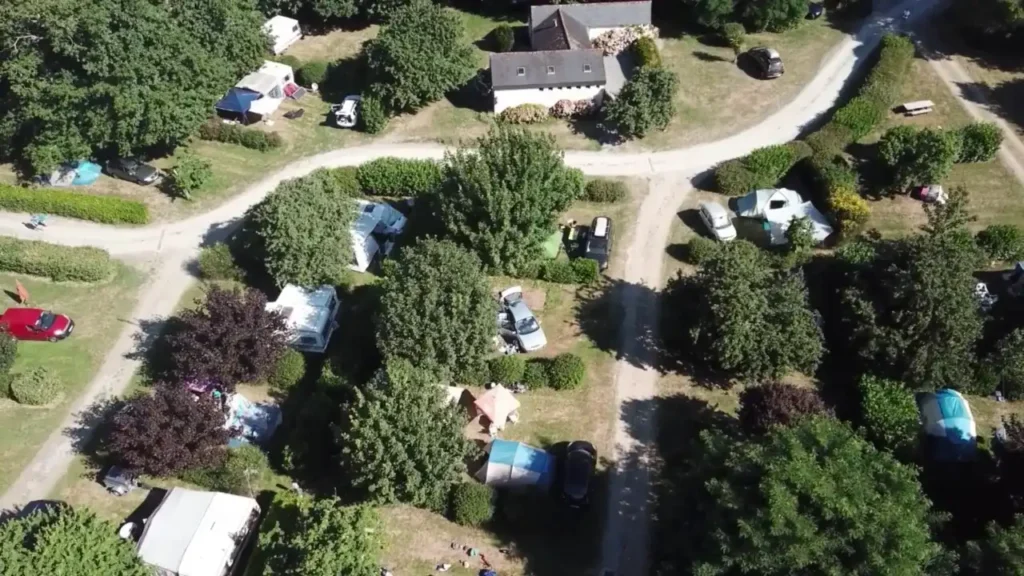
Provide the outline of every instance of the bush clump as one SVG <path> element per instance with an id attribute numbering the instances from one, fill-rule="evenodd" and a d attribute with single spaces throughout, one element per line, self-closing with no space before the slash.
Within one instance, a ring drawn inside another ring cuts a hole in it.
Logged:
<path id="1" fill-rule="evenodd" d="M 296 350 L 289 348 L 281 356 L 268 378 L 269 384 L 274 388 L 281 391 L 286 391 L 290 389 L 300 382 L 305 375 L 306 369 L 305 356 Z"/>
<path id="2" fill-rule="evenodd" d="M 976 122 L 967 125 L 959 129 L 961 148 L 957 163 L 983 162 L 992 160 L 1000 148 L 1003 138 L 1001 130 L 994 123 Z"/>
<path id="3" fill-rule="evenodd" d="M 440 186 L 442 179 L 440 164 L 431 160 L 402 159 L 393 157 L 384 157 L 360 165 L 357 170 L 356 177 L 362 192 L 371 196 L 389 196 L 416 197 L 432 193 Z"/>
<path id="4" fill-rule="evenodd" d="M 526 362 L 522 382 L 531 390 L 543 388 L 548 386 L 548 373 L 547 360 L 542 358 L 532 358 Z"/>
<path id="5" fill-rule="evenodd" d="M 544 262 L 538 267 L 536 277 L 541 280 L 554 283 L 565 284 L 588 284 L 596 281 L 600 274 L 599 266 L 596 261 L 583 258 L 579 258 L 571 260 L 555 260 Z"/>
<path id="6" fill-rule="evenodd" d="M 701 236 L 696 236 L 689 241 L 686 246 L 686 258 L 688 263 L 696 266 L 700 266 L 718 254 L 721 248 L 721 244 L 711 239 Z"/>
<path id="7" fill-rule="evenodd" d="M 518 382 L 522 380 L 525 370 L 526 364 L 524 359 L 517 355 L 506 355 L 494 358 L 488 361 L 488 366 L 490 381 L 503 384 L 510 384 Z"/>
<path id="8" fill-rule="evenodd" d="M 149 220 L 148 208 L 144 203 L 106 195 L 93 195 L 53 189 L 27 189 L 0 183 L 0 208 L 11 212 L 38 213 L 74 218 L 108 224 L 146 224 Z"/>
<path id="9" fill-rule="evenodd" d="M 63 390 L 61 382 L 51 371 L 43 367 L 39 367 L 24 373 L 16 374 L 10 384 L 11 397 L 18 403 L 33 406 L 41 406 L 46 405 L 56 400 Z"/>
<path id="10" fill-rule="evenodd" d="M 514 31 L 508 24 L 500 24 L 493 30 L 494 47 L 496 52 L 504 53 L 512 51 L 515 42 Z"/>
<path id="11" fill-rule="evenodd" d="M 0 331 L 0 399 L 9 396 L 9 386 L 11 379 L 10 371 L 16 359 L 18 345 L 18 341 L 7 332 Z"/>
<path id="12" fill-rule="evenodd" d="M 549 116 L 548 109 L 543 106 L 535 104 L 522 104 L 522 105 L 511 107 L 504 110 L 499 114 L 499 119 L 503 122 L 514 125 L 535 124 L 545 121 Z"/>
<path id="13" fill-rule="evenodd" d="M 460 525 L 476 527 L 480 526 L 491 519 L 494 511 L 493 503 L 494 491 L 492 487 L 474 482 L 462 482 L 454 486 L 452 491 L 450 511 L 452 520 Z"/>
<path id="14" fill-rule="evenodd" d="M 661 56 L 653 39 L 646 36 L 642 36 L 633 41 L 631 48 L 632 52 L 636 60 L 638 66 L 661 66 L 662 62 Z"/>
<path id="15" fill-rule="evenodd" d="M 294 56 L 290 55 L 277 55 L 272 58 L 272 60 L 279 63 L 284 64 L 290 67 L 295 71 L 299 70 L 303 65 L 302 61 L 298 58 Z"/>
<path id="16" fill-rule="evenodd" d="M 329 66 L 328 62 L 321 60 L 310 60 L 296 70 L 296 80 L 300 85 L 308 87 L 312 86 L 313 84 L 322 85 L 326 79 Z"/>
<path id="17" fill-rule="evenodd" d="M 0 237 L 0 270 L 8 272 L 44 277 L 56 281 L 98 282 L 109 280 L 115 273 L 117 267 L 106 251 L 92 247 L 71 247 L 52 244 L 39 241 L 29 241 L 8 237 Z"/>
<path id="18" fill-rule="evenodd" d="M 359 108 L 358 121 L 360 130 L 371 135 L 378 134 L 384 131 L 388 125 L 389 119 L 388 115 L 380 99 L 374 96 L 367 95 L 363 95 Z"/>
<path id="19" fill-rule="evenodd" d="M 199 131 L 199 139 L 240 145 L 246 148 L 264 152 L 283 146 L 283 140 L 279 134 L 272 132 L 265 132 L 260 130 L 244 128 L 235 124 L 226 124 L 216 119 L 212 119 L 200 126 Z"/>
<path id="20" fill-rule="evenodd" d="M 228 245 L 224 243 L 218 243 L 201 249 L 198 259 L 198 265 L 200 277 L 207 280 L 225 280 L 238 281 L 243 278 L 243 271 L 236 263 Z"/>
<path id="21" fill-rule="evenodd" d="M 1016 261 L 1024 259 L 1024 232 L 1019 227 L 1012 225 L 992 225 L 978 232 L 976 239 L 978 245 L 989 259 L 1002 261 Z"/>
<path id="22" fill-rule="evenodd" d="M 619 180 L 598 178 L 590 181 L 585 186 L 583 199 L 590 202 L 613 203 L 622 201 L 628 196 L 628 189 L 625 183 Z"/>
<path id="23" fill-rule="evenodd" d="M 586 366 L 582 359 L 577 355 L 570 353 L 563 353 L 552 359 L 547 366 L 548 385 L 555 390 L 573 390 L 581 387 L 585 381 L 586 373 Z"/>
<path id="24" fill-rule="evenodd" d="M 715 170 L 715 180 L 718 191 L 729 196 L 742 196 L 754 190 L 775 187 L 796 163 L 810 155 L 811 149 L 805 142 L 795 141 L 782 145 L 770 146 L 757 149 L 747 156 L 722 163 Z"/>
<path id="25" fill-rule="evenodd" d="M 829 197 L 828 206 L 840 229 L 846 233 L 852 233 L 865 224 L 870 216 L 870 208 L 865 199 L 855 191 L 844 189 L 837 189 Z"/>

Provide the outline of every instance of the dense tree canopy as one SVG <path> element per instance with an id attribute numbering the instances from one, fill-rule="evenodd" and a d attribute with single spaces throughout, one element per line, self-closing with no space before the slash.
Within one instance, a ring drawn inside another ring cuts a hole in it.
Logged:
<path id="1" fill-rule="evenodd" d="M 913 393 L 902 383 L 868 375 L 861 378 L 859 385 L 861 396 L 861 418 L 867 438 L 880 450 L 887 450 L 899 456 L 906 456 L 912 453 L 917 443 L 920 427 L 918 410 Z"/>
<path id="2" fill-rule="evenodd" d="M 469 454 L 470 445 L 461 432 L 466 420 L 461 408 L 447 402 L 442 381 L 432 372 L 415 367 L 406 360 L 395 360 L 386 364 L 364 388 L 356 391 L 356 399 L 342 408 L 343 418 L 339 430 L 339 441 L 342 451 L 342 467 L 351 486 L 364 492 L 372 501 L 385 503 L 401 502 L 438 511 L 444 510 L 452 485 L 458 481 L 465 468 L 464 458 Z"/>
<path id="3" fill-rule="evenodd" d="M 254 382 L 270 374 L 285 349 L 286 323 L 280 313 L 266 311 L 266 296 L 255 290 L 227 290 L 214 286 L 208 291 L 203 302 L 194 308 L 187 309 L 180 314 L 177 325 L 167 337 L 175 382 L 211 379 L 226 392 L 232 392 L 238 383 Z"/>
<path id="4" fill-rule="evenodd" d="M 342 506 L 338 498 L 316 499 L 281 491 L 275 498 L 263 524 L 253 564 L 263 570 L 250 569 L 248 573 L 254 576 L 376 576 L 380 574 L 378 555 L 382 547 L 382 528 L 375 511 L 369 506 Z"/>
<path id="5" fill-rule="evenodd" d="M 380 98 L 387 109 L 393 112 L 412 110 L 438 100 L 446 93 L 460 86 L 472 77 L 476 69 L 476 57 L 467 39 L 460 15 L 428 0 L 415 0 L 393 12 L 377 37 L 366 44 L 368 78 L 371 94 Z"/>
<path id="6" fill-rule="evenodd" d="M 478 370 L 483 358 L 491 349 L 491 342 L 496 333 L 495 304 L 477 256 L 449 241 L 425 239 L 413 246 L 404 248 L 399 257 L 387 266 L 385 278 L 381 284 L 382 292 L 377 329 L 378 346 L 385 358 L 403 358 L 421 365 L 444 370 L 455 376 Z"/>
<path id="7" fill-rule="evenodd" d="M 496 273 L 521 274 L 527 265 L 537 260 L 541 254 L 541 242 L 555 230 L 558 216 L 583 194 L 584 179 L 580 171 L 565 166 L 562 153 L 550 135 L 500 125 L 478 141 L 476 150 L 461 150 L 447 156 L 445 170 L 446 182 L 437 197 L 439 217 L 447 237 L 476 252 L 489 271 Z"/>
<path id="8" fill-rule="evenodd" d="M 995 372 L 998 377 L 1002 393 L 1011 400 L 1018 400 L 1024 398 L 1024 328 L 1017 328 L 998 342 L 992 361 Z"/>
<path id="9" fill-rule="evenodd" d="M 117 536 L 117 526 L 99 518 L 91 511 L 74 509 L 69 506 L 62 506 L 33 512 L 27 515 L 0 522 L 0 572 L 5 576 L 69 575 L 80 576 L 150 576 L 153 571 L 142 563 L 131 542 Z"/>
<path id="10" fill-rule="evenodd" d="M 697 538 L 693 573 L 703 576 L 743 574 L 766 576 L 797 574 L 931 576 L 938 562 L 949 562 L 941 547 L 931 540 L 929 521 L 930 505 L 922 493 L 913 468 L 902 465 L 885 453 L 880 453 L 845 424 L 833 419 L 820 417 L 800 421 L 795 427 L 776 427 L 766 436 L 737 441 L 720 434 L 704 435 L 705 450 L 700 477 L 705 479 L 701 493 L 690 495 L 699 501 Z"/>
<path id="11" fill-rule="evenodd" d="M 247 215 L 244 237 L 250 242 L 249 251 L 251 257 L 263 261 L 269 273 L 279 286 L 291 283 L 303 286 L 316 286 L 322 284 L 338 284 L 343 280 L 353 259 L 353 250 L 350 226 L 356 217 L 356 204 L 352 197 L 353 190 L 329 170 L 317 170 L 305 177 L 284 181 L 260 203 L 252 207 Z"/>
<path id="12" fill-rule="evenodd" d="M 809 0 L 747 0 L 744 6 L 742 16 L 749 29 L 759 32 L 765 31 L 774 32 L 782 32 L 797 25 L 807 15 Z"/>
<path id="13" fill-rule="evenodd" d="M 635 72 L 616 97 L 605 109 L 605 119 L 611 129 L 624 138 L 642 137 L 655 130 L 664 130 L 675 115 L 675 97 L 678 90 L 679 80 L 676 74 L 667 68 L 650 66 L 644 66 Z"/>
<path id="14" fill-rule="evenodd" d="M 714 29 L 719 29 L 731 19 L 734 11 L 734 0 L 686 0 L 699 24 L 707 28 Z"/>
<path id="15" fill-rule="evenodd" d="M 153 394 L 144 394 L 132 399 L 114 415 L 107 441 L 107 447 L 114 458 L 128 468 L 154 476 L 171 476 L 187 470 L 215 467 L 223 461 L 229 433 L 224 427 L 226 418 L 219 402 L 207 394 L 197 398 L 183 387 L 160 384 Z"/>
<path id="16" fill-rule="evenodd" d="M 801 274 L 778 269 L 772 265 L 769 255 L 747 241 L 740 240 L 726 244 L 705 262 L 696 276 L 676 279 L 668 295 L 684 312 L 680 319 L 685 325 L 679 329 L 689 331 L 682 351 L 729 374 L 758 381 L 781 377 L 794 370 L 810 374 L 814 372 L 823 353 L 822 333 L 817 323 L 817 316 L 809 307 L 806 288 Z"/>
<path id="17" fill-rule="evenodd" d="M 826 408 L 816 390 L 782 383 L 769 383 L 746 388 L 740 395 L 740 405 L 738 416 L 741 426 L 747 433 L 762 434 L 776 426 L 789 426 L 808 416 L 821 415 L 826 412 Z"/>
<path id="18" fill-rule="evenodd" d="M 0 21 L 0 156 L 21 161 L 28 172 L 45 172 L 65 161 L 90 157 L 97 153 L 126 154 L 153 146 L 174 145 L 194 131 L 208 117 L 212 104 L 244 74 L 256 68 L 266 52 L 267 39 L 261 29 L 263 18 L 251 0 L 185 0 L 165 3 L 151 0 L 91 0 L 85 4 L 65 0 L 11 0 L 4 3 L 4 16 Z"/>
<path id="19" fill-rule="evenodd" d="M 1024 516 L 1018 515 L 1010 526 L 1005 528 L 997 524 L 993 523 L 987 527 L 985 537 L 979 541 L 969 542 L 967 549 L 965 574 L 976 576 L 998 575 L 1005 576 L 1024 576 Z"/>

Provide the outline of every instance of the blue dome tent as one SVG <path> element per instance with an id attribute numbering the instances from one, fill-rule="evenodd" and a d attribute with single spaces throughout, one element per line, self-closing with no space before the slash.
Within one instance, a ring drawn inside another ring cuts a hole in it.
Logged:
<path id="1" fill-rule="evenodd" d="M 937 459 L 944 461 L 954 461 L 972 459 L 977 447 L 977 437 L 976 424 L 967 401 L 960 393 L 949 389 L 942 389 L 935 392 L 919 393 L 916 398 L 922 425 L 928 441 L 931 455 Z"/>
<path id="2" fill-rule="evenodd" d="M 554 457 L 546 451 L 518 442 L 496 439 L 490 444 L 488 460 L 478 474 L 479 479 L 489 486 L 525 486 L 536 485 L 544 487 L 550 485 L 554 474 Z"/>

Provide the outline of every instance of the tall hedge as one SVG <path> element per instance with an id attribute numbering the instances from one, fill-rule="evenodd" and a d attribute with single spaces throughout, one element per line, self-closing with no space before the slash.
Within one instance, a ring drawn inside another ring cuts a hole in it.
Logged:
<path id="1" fill-rule="evenodd" d="M 92 247 L 69 247 L 37 241 L 27 241 L 9 237 L 0 237 L 0 270 L 8 272 L 44 277 L 56 281 L 97 282 L 107 280 L 115 273 L 116 268 L 107 251 Z"/>
<path id="2" fill-rule="evenodd" d="M 754 190 L 775 187 L 796 163 L 811 154 L 811 149 L 806 142 L 796 141 L 781 145 L 770 146 L 757 149 L 744 157 L 724 162 L 715 168 L 715 181 L 718 191 L 729 196 L 742 196 Z"/>
<path id="3" fill-rule="evenodd" d="M 39 213 L 75 218 L 109 224 L 145 224 L 150 220 L 147 206 L 141 202 L 110 196 L 85 194 L 55 189 L 30 189 L 0 184 L 0 209 L 14 212 Z"/>
<path id="4" fill-rule="evenodd" d="M 442 179 L 440 166 L 437 162 L 430 160 L 403 159 L 392 157 L 384 157 L 360 165 L 357 170 L 356 177 L 363 193 L 373 196 L 408 196 L 415 197 L 434 192 L 440 185 Z"/>

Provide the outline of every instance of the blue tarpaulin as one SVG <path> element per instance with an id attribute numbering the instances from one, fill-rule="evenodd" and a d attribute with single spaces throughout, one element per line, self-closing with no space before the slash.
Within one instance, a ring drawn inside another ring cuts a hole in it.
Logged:
<path id="1" fill-rule="evenodd" d="M 80 161 L 75 168 L 75 175 L 71 185 L 89 185 L 96 181 L 102 172 L 101 166 L 95 163 L 87 161 Z"/>
<path id="2" fill-rule="evenodd" d="M 215 108 L 220 111 L 243 114 L 248 112 L 253 101 L 257 100 L 261 95 L 248 89 L 234 87 L 230 89 L 226 95 L 219 101 L 215 104 Z"/>

